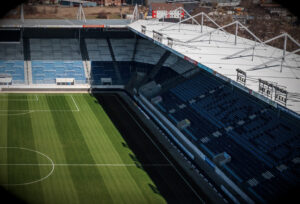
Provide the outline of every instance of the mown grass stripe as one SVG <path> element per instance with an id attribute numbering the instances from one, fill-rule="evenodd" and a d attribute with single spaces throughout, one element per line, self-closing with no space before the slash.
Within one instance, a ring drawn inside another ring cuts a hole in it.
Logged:
<path id="1" fill-rule="evenodd" d="M 113 131 L 107 133 L 104 131 L 103 122 L 109 119 L 104 112 L 98 112 L 97 110 L 102 108 L 99 104 L 94 102 L 93 98 L 87 95 L 86 95 L 80 97 L 74 96 L 74 97 L 80 106 L 79 107 L 81 111 L 77 113 L 73 113 L 78 123 L 82 125 L 80 127 L 85 137 L 84 137 L 94 159 L 98 163 L 114 163 L 112 164 L 124 163 L 121 158 L 121 156 L 115 149 L 113 145 L 111 140 L 113 135 L 117 133 L 116 128 L 115 130 L 113 124 L 109 124 Z M 99 168 L 99 171 L 103 177 L 107 187 L 112 196 L 115 203 L 133 203 L 137 202 L 139 203 L 143 203 L 147 202 L 144 196 L 140 187 L 136 182 L 136 175 L 132 176 L 126 167 L 116 169 L 114 168 L 109 167 L 105 168 Z M 100 114 L 103 118 L 99 121 L 95 115 L 94 116 L 94 110 L 97 112 L 95 114 Z M 128 157 L 129 157 L 129 153 L 133 153 L 127 149 L 125 150 L 127 151 L 122 153 Z M 91 99 L 91 103 L 86 103 L 85 96 Z M 134 165 L 134 161 L 128 159 L 128 163 Z M 148 181 L 147 177 L 146 175 L 144 181 L 147 182 Z M 137 166 L 131 168 L 137 169 Z M 92 106 L 96 109 L 91 109 Z M 84 114 L 87 117 L 83 117 Z M 143 171 L 140 168 L 139 171 Z M 122 146 L 119 147 L 124 149 Z M 88 126 L 85 124 L 89 124 Z"/>
<path id="2" fill-rule="evenodd" d="M 32 120 L 33 132 L 37 149 L 41 151 L 52 159 L 55 163 L 60 162 L 66 163 L 64 152 L 57 133 L 52 115 L 50 111 L 48 112 L 38 112 L 31 114 Z M 75 189 L 72 178 L 68 169 L 69 168 L 60 168 L 59 170 L 55 168 L 53 173 L 45 180 L 42 182 L 43 188 L 44 198 L 46 201 L 46 203 L 70 203 L 75 204 L 79 203 L 76 190 Z M 51 110 L 47 103 L 47 100 L 44 94 L 38 94 L 39 101 L 37 102 L 34 101 L 30 102 L 30 109 L 38 109 Z M 40 168 L 41 175 L 46 175 L 51 168 L 50 164 L 47 160 L 48 168 L 44 169 Z M 43 164 L 41 160 L 39 164 Z"/>
<path id="3" fill-rule="evenodd" d="M 7 146 L 7 127 L 8 129 L 7 120 L 7 111 L 2 111 L 4 112 L 0 112 L 0 147 L 4 147 Z M 8 182 L 7 178 L 8 178 L 6 166 L 2 166 L 1 168 L 0 166 L 0 183 L 6 183 Z M 0 163 L 6 163 L 7 161 L 7 153 L 6 149 L 0 149 Z M 0 101 L 0 110 L 7 110 L 8 108 L 8 102 L 7 100 L 5 101 Z M 7 99 L 7 94 L 1 94 L 1 97 Z"/>
<path id="4" fill-rule="evenodd" d="M 112 122 L 107 114 L 98 102 L 96 98 L 85 95 L 84 99 L 85 99 L 92 111 L 92 113 L 97 119 L 103 128 L 103 129 L 110 141 L 113 146 L 114 150 L 118 153 L 123 163 L 133 162 L 139 165 L 139 161 L 133 161 L 133 158 L 136 158 L 135 154 L 127 147 L 126 142 L 115 126 Z M 148 183 L 155 186 L 145 171 L 141 169 L 127 167 L 126 171 L 127 170 L 133 179 L 133 182 L 135 182 L 143 196 L 145 202 L 151 203 L 154 198 L 152 191 L 149 187 Z"/>
<path id="5" fill-rule="evenodd" d="M 17 117 L 8 115 L 7 144 L 8 147 L 23 147 L 35 150 L 35 143 L 33 135 L 32 126 L 30 115 L 25 115 L 22 117 Z M 40 177 L 39 167 L 25 167 L 7 166 L 8 178 L 8 184 L 18 183 L 22 183 L 29 182 L 35 179 Z M 8 187 L 12 192 L 23 198 L 27 200 L 39 200 L 40 204 L 44 202 L 43 193 L 35 194 L 42 189 L 42 185 L 39 183 L 35 183 L 28 188 L 27 186 L 20 186 L 17 188 L 13 186 Z M 23 150 L 14 149 L 7 151 L 7 163 L 17 163 L 21 161 L 28 162 L 38 163 L 38 155 L 33 153 L 27 152 Z M 23 108 L 24 110 L 28 110 L 28 102 L 26 101 L 8 102 L 8 110 L 13 110 Z M 16 97 L 13 95 L 9 95 L 7 99 L 13 99 Z"/>
<path id="6" fill-rule="evenodd" d="M 68 163 L 95 163 L 87 145 L 85 141 L 72 112 L 51 112 L 59 138 L 64 150 L 65 157 Z M 71 176 L 80 201 L 80 202 L 85 203 L 88 201 L 90 203 L 98 203 L 100 200 L 106 203 L 111 203 L 112 200 L 107 190 L 104 182 L 102 177 L 99 173 L 97 167 L 84 167 L 72 168 L 68 167 Z M 47 99 L 49 107 L 54 110 L 57 107 L 63 107 L 66 109 L 71 109 L 66 98 L 62 96 L 58 97 L 51 97 L 47 96 Z M 98 187 L 95 190 L 95 186 Z"/>

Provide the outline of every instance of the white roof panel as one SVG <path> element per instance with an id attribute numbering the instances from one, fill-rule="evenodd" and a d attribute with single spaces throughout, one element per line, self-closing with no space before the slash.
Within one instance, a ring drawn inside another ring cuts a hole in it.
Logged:
<path id="1" fill-rule="evenodd" d="M 146 38 L 153 39 L 153 30 L 163 34 L 162 42 L 154 41 L 156 43 L 168 49 L 179 56 L 189 60 L 201 67 L 205 66 L 209 68 L 214 72 L 227 77 L 235 84 L 237 74 L 236 69 L 244 70 L 247 75 L 246 87 L 257 93 L 252 94 L 261 98 L 258 93 L 258 89 L 259 85 L 258 80 L 259 78 L 278 85 L 288 91 L 287 108 L 299 114 L 300 112 L 300 55 L 286 52 L 286 58 L 283 64 L 281 73 L 281 62 L 283 50 L 266 45 L 264 46 L 261 45 L 237 55 L 230 59 L 225 58 L 238 52 L 251 47 L 258 43 L 252 40 L 246 39 L 241 37 L 237 37 L 237 44 L 235 44 L 235 35 L 230 34 L 220 30 L 215 32 L 210 35 L 205 35 L 191 42 L 185 42 L 191 39 L 209 32 L 216 29 L 204 25 L 202 34 L 201 29 L 199 25 L 185 24 L 179 24 L 149 20 L 139 20 L 129 25 L 130 29 Z M 168 47 L 168 43 L 167 36 L 175 40 L 172 48 Z M 267 62 L 267 67 L 262 66 L 262 69 L 250 70 Z M 146 26 L 146 34 L 141 33 L 141 25 Z M 166 29 L 161 29 L 172 24 L 176 25 Z"/>

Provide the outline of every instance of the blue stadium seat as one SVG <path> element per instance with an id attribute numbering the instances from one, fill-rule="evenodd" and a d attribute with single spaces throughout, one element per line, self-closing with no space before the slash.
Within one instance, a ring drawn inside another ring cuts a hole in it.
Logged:
<path id="1" fill-rule="evenodd" d="M 272 195 L 284 190 L 282 184 L 287 186 L 300 185 L 296 178 L 299 171 L 297 165 L 292 162 L 293 158 L 300 157 L 300 132 L 299 121 L 283 113 L 279 117 L 274 109 L 262 102 L 255 100 L 249 95 L 230 86 L 204 71 L 200 71 L 196 76 L 186 80 L 161 94 L 163 101 L 159 103 L 158 108 L 169 117 L 171 122 L 175 124 L 179 121 L 186 119 L 190 120 L 191 125 L 182 131 L 188 138 L 211 157 L 219 153 L 226 152 L 231 156 L 231 161 L 222 168 L 233 179 L 245 186 L 256 196 L 267 200 L 272 199 Z M 254 178 L 259 182 L 255 187 L 246 182 Z M 272 172 L 273 177 L 268 179 L 261 176 L 265 172 Z M 276 168 L 283 164 L 289 169 L 281 172 Z M 162 81 L 167 79 L 162 74 L 159 80 Z M 218 134 L 213 134 L 218 130 Z"/>
<path id="2" fill-rule="evenodd" d="M 74 78 L 76 84 L 84 84 L 86 83 L 86 79 L 83 65 L 82 61 L 39 61 L 35 60 L 37 61 L 32 61 L 32 75 L 33 83 L 36 84 L 55 84 L 56 82 L 56 78 Z"/>
<path id="3" fill-rule="evenodd" d="M 107 62 L 101 61 L 92 61 L 91 64 L 91 79 L 92 77 L 93 84 L 98 85 L 96 84 L 100 85 L 101 83 L 101 78 L 110 78 L 112 79 L 112 83 L 115 84 L 117 83 L 117 76 L 115 71 L 114 66 L 112 61 L 105 61 Z"/>
<path id="4" fill-rule="evenodd" d="M 0 74 L 2 74 L 6 76 L 11 76 L 12 78 L 12 83 L 15 84 L 23 84 L 25 83 L 24 68 L 24 61 L 18 60 L 0 60 Z"/>

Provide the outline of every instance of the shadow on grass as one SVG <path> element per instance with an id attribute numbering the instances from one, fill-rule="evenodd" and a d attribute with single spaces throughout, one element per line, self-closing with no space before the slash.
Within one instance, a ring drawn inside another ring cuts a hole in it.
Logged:
<path id="1" fill-rule="evenodd" d="M 142 122 L 136 122 L 140 120 L 136 116 L 132 111 L 132 116 L 128 111 L 131 113 L 130 109 L 124 101 L 118 95 L 109 93 L 103 93 L 99 94 L 95 93 L 94 96 L 107 114 L 124 139 L 126 143 L 122 143 L 122 147 L 132 149 L 130 150 L 134 153 L 129 155 L 138 168 L 147 172 L 147 173 L 155 185 L 148 184 L 149 188 L 156 194 L 160 195 L 169 203 L 199 203 L 199 198 L 193 193 L 189 187 L 171 165 L 167 159 L 162 155 L 161 151 L 165 151 L 156 148 L 148 137 L 150 137 L 154 140 L 156 139 Z M 184 174 L 180 169 L 179 171 Z M 166 151 L 165 154 L 169 154 Z"/>
<path id="2" fill-rule="evenodd" d="M 0 187 L 0 197 L 1 201 L 0 202 L 3 203 L 12 203 L 21 204 L 25 204 L 26 202 L 22 200 L 18 197 L 5 189 L 1 186 Z"/>

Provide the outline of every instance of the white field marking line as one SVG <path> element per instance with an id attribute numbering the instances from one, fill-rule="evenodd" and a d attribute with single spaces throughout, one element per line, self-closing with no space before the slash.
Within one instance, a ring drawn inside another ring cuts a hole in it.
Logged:
<path id="1" fill-rule="evenodd" d="M 0 116 L 15 115 L 23 115 L 35 112 L 79 112 L 80 110 L 77 104 L 72 95 L 70 96 L 76 108 L 76 110 L 0 110 Z M 1 114 L 1 112 L 7 112 L 5 111 L 11 112 L 9 111 L 14 112 L 25 112 L 23 113 L 9 113 Z M 37 97 L 37 101 L 38 101 L 38 97 L 36 96 Z"/>
<path id="2" fill-rule="evenodd" d="M 76 164 L 72 164 L 64 163 L 66 164 L 60 163 L 54 164 L 56 163 L 50 164 L 43 164 L 21 163 L 15 163 L 17 164 L 9 163 L 5 163 L 7 164 L 2 163 L 0 166 L 54 166 L 52 165 L 59 166 L 86 166 L 107 167 L 135 167 L 139 164 L 124 164 L 125 163 L 116 164 L 112 163 L 108 164 L 110 163 L 86 164 L 82 163 Z M 169 164 L 140 164 L 142 166 L 159 167 L 170 167 L 173 165 Z"/>
<path id="3" fill-rule="evenodd" d="M 71 95 L 71 97 L 76 107 L 78 113 L 80 111 L 78 107 L 76 102 L 75 101 L 73 97 L 73 95 Z"/>
<path id="4" fill-rule="evenodd" d="M 0 110 L 1 111 L 3 112 L 6 111 L 10 112 L 8 111 L 15 112 L 27 112 L 25 111 L 29 112 L 27 111 L 40 112 L 47 112 L 56 111 L 60 112 L 58 111 L 65 112 L 77 112 L 80 110 L 62 110 L 64 109 L 60 110 L 59 109 L 55 110 L 40 110 L 36 109 L 38 110 Z"/>
<path id="5" fill-rule="evenodd" d="M 0 116 L 9 116 L 7 115 L 12 116 L 16 115 L 15 116 L 20 115 L 24 115 L 35 112 L 33 111 L 27 111 L 29 112 L 21 113 L 10 113 L 6 114 L 8 113 L 2 114 L 0 112 Z"/>
<path id="6" fill-rule="evenodd" d="M 35 99 L 8 99 L 7 97 L 7 99 L 0 97 L 0 101 L 39 101 L 38 97 L 39 96 L 35 95 Z"/>
<path id="7" fill-rule="evenodd" d="M 203 203 L 204 203 L 204 202 L 200 196 L 199 196 L 195 190 L 183 176 L 174 165 L 161 150 L 158 146 L 152 139 L 148 134 L 141 126 L 138 122 L 126 108 L 120 101 L 116 96 L 114 96 L 117 100 L 119 103 L 130 116 L 140 128 L 144 133 L 147 137 L 152 143 L 160 152 L 165 158 L 174 168 L 175 170 L 178 174 L 189 187 L 200 201 Z"/>
<path id="8" fill-rule="evenodd" d="M 45 176 L 40 179 L 35 180 L 30 182 L 21 183 L 9 184 L 0 184 L 0 185 L 9 186 L 19 186 L 28 185 L 43 181 L 44 180 L 48 178 L 53 172 L 55 168 L 55 165 L 53 161 L 50 157 L 43 153 L 38 151 L 22 147 L 0 147 L 0 149 L 19 149 L 28 151 L 36 153 L 43 156 L 44 157 L 50 161 L 50 165 L 49 163 L 48 166 L 52 166 L 52 167 L 49 173 Z"/>

